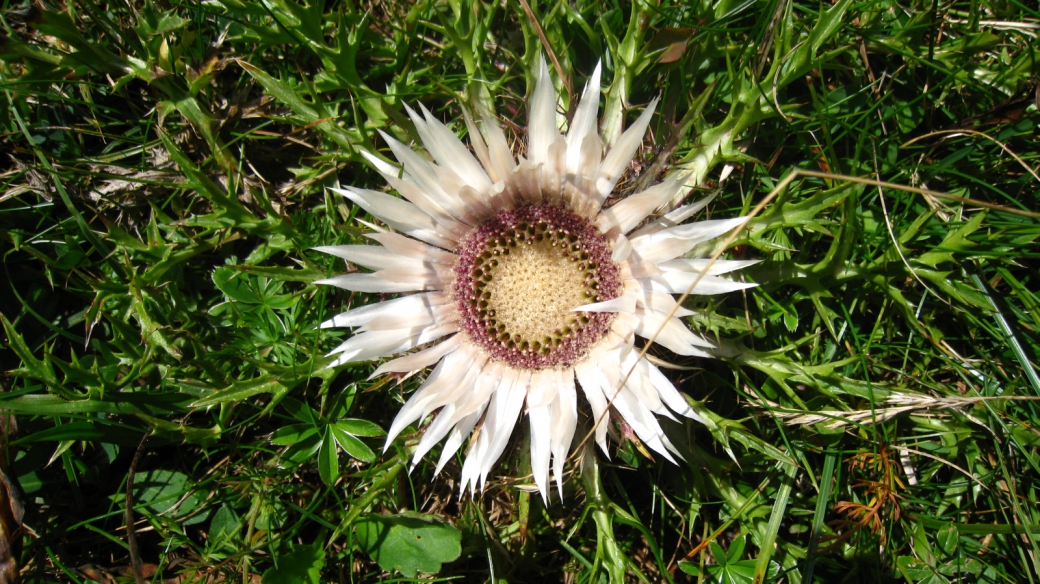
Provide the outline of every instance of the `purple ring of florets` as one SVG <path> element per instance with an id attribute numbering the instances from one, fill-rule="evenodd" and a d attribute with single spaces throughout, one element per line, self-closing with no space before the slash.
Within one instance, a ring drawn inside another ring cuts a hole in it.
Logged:
<path id="1" fill-rule="evenodd" d="M 454 269 L 455 280 L 453 290 L 460 317 L 460 327 L 493 358 L 518 368 L 535 369 L 571 366 L 585 356 L 590 348 L 609 331 L 615 313 L 595 312 L 575 312 L 571 325 L 543 339 L 523 339 L 509 335 L 495 319 L 494 311 L 481 298 L 487 275 L 484 264 L 500 254 L 508 254 L 510 247 L 549 237 L 558 242 L 561 255 L 575 262 L 586 272 L 586 292 L 590 303 L 607 301 L 619 296 L 622 290 L 619 268 L 612 260 L 608 242 L 594 225 L 564 207 L 533 205 L 502 212 L 479 227 L 459 244 L 457 251 L 458 259 Z"/>

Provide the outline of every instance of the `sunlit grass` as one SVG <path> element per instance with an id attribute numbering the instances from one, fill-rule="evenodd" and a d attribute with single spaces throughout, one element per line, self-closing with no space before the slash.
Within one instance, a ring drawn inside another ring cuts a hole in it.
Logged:
<path id="1" fill-rule="evenodd" d="M 1036 582 L 1040 575 L 1037 481 L 1040 476 L 1040 343 L 1037 67 L 1040 12 L 1021 2 L 896 3 L 874 0 L 814 3 L 531 3 L 430 2 L 366 5 L 219 0 L 208 3 L 9 5 L 1 10 L 0 71 L 3 85 L 0 220 L 4 275 L 0 298 L 6 342 L 0 407 L 15 415 L 6 428 L 5 485 L 20 484 L 25 529 L 8 537 L 24 581 L 84 581 L 157 573 L 190 581 L 371 581 L 425 572 L 467 580 L 661 581 L 772 582 Z M 548 51 L 556 58 L 565 114 L 598 60 L 604 63 L 603 132 L 616 135 L 655 96 L 663 99 L 621 195 L 681 165 L 702 181 L 691 197 L 716 195 L 705 216 L 735 217 L 774 195 L 725 255 L 765 261 L 741 273 L 761 286 L 740 294 L 689 300 L 690 323 L 729 342 L 737 357 L 707 362 L 651 351 L 709 424 L 667 426 L 687 463 L 648 460 L 631 441 L 606 458 L 573 461 L 564 499 L 546 508 L 531 492 L 524 423 L 484 494 L 458 497 L 456 461 L 436 479 L 427 463 L 405 472 L 420 429 L 409 430 L 382 455 L 380 434 L 422 377 L 368 379 L 375 363 L 325 369 L 325 354 L 345 333 L 316 325 L 342 308 L 375 300 L 310 284 L 345 269 L 311 247 L 361 241 L 365 215 L 325 188 L 342 184 L 384 188 L 360 152 L 389 156 L 376 129 L 416 142 L 403 107 L 421 101 L 460 134 L 462 105 L 488 107 L 519 139 L 534 58 Z M 424 535 L 423 562 L 382 544 L 400 535 Z M 133 531 L 126 530 L 127 479 L 133 476 Z M 17 528 L 16 516 L 2 512 L 3 535 Z"/>

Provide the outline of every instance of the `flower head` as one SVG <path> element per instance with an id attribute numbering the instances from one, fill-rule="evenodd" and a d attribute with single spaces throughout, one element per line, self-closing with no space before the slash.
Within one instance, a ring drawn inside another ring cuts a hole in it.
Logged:
<path id="1" fill-rule="evenodd" d="M 473 152 L 427 110 L 408 112 L 433 163 L 390 136 L 382 134 L 404 171 L 369 157 L 402 198 L 359 188 L 334 189 L 394 230 L 373 227 L 376 246 L 352 245 L 317 248 L 374 271 L 342 275 L 318 282 L 360 292 L 405 294 L 395 299 L 352 309 L 323 323 L 322 327 L 358 327 L 353 336 L 334 350 L 333 365 L 404 354 L 379 366 L 374 375 L 436 367 L 403 407 L 388 432 L 387 445 L 408 425 L 436 413 L 413 454 L 415 463 L 444 439 L 437 473 L 470 438 L 462 473 L 462 487 L 483 487 L 491 467 L 500 458 L 524 410 L 531 430 L 531 467 L 538 490 L 547 499 L 550 461 L 562 497 L 563 468 L 578 424 L 578 390 L 586 397 L 595 422 L 595 442 L 607 453 L 607 413 L 623 419 L 644 444 L 672 462 L 678 454 L 654 416 L 698 418 L 682 395 L 654 365 L 639 357 L 635 336 L 649 339 L 680 355 L 710 357 L 713 344 L 690 330 L 678 319 L 693 313 L 676 305 L 673 294 L 682 294 L 696 281 L 692 294 L 717 294 L 751 286 L 717 276 L 754 262 L 717 260 L 703 276 L 708 261 L 681 257 L 697 245 L 739 226 L 743 218 L 685 223 L 705 202 L 681 206 L 647 223 L 649 216 L 685 195 L 685 177 L 681 172 L 604 210 L 604 204 L 639 147 L 656 105 L 656 99 L 612 147 L 605 148 L 597 129 L 600 71 L 597 65 L 565 134 L 557 128 L 557 98 L 544 61 L 540 59 L 529 107 L 527 158 L 511 154 L 503 129 L 482 113 L 483 135 L 469 115 L 465 116 Z"/>

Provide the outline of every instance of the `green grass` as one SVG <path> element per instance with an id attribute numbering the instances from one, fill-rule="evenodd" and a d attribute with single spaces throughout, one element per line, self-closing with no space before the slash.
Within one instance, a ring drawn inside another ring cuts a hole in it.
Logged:
<path id="1" fill-rule="evenodd" d="M 604 59 L 605 132 L 616 131 L 657 95 L 662 99 L 627 190 L 667 167 L 695 164 L 713 180 L 726 162 L 737 168 L 705 213 L 714 218 L 747 213 L 796 169 L 848 175 L 969 198 L 966 202 L 842 179 L 798 176 L 769 203 L 727 254 L 765 261 L 743 273 L 761 287 L 692 303 L 691 326 L 716 332 L 743 351 L 729 361 L 677 360 L 669 375 L 712 423 L 668 427 L 688 461 L 679 467 L 645 458 L 628 442 L 610 460 L 575 461 L 564 499 L 546 508 L 526 490 L 524 423 L 483 495 L 457 497 L 458 461 L 434 480 L 429 462 L 403 472 L 419 431 L 408 431 L 383 455 L 380 434 L 421 378 L 368 380 L 376 363 L 324 369 L 325 354 L 346 333 L 315 326 L 348 304 L 371 301 L 310 283 L 345 268 L 310 247 L 360 240 L 364 213 L 324 189 L 341 184 L 385 188 L 360 152 L 387 153 L 376 129 L 413 141 L 403 106 L 421 102 L 462 134 L 461 104 L 482 103 L 520 137 L 532 64 L 543 48 L 536 26 L 517 2 L 320 3 L 171 0 L 102 4 L 2 4 L 0 146 L 3 351 L 0 408 L 15 417 L 6 427 L 5 485 L 20 484 L 24 529 L 10 536 L 23 582 L 133 580 L 133 559 L 159 580 L 372 582 L 433 571 L 441 579 L 527 581 L 856 582 L 1040 582 L 1040 293 L 1038 105 L 1040 10 L 1018 0 L 778 2 L 532 2 L 531 9 L 568 79 L 557 88 L 581 88 L 598 60 Z M 425 534 L 424 561 L 385 573 L 393 537 Z M 133 545 L 126 529 L 127 482 L 132 476 Z M 18 521 L 3 511 L 0 521 L 12 532 Z"/>

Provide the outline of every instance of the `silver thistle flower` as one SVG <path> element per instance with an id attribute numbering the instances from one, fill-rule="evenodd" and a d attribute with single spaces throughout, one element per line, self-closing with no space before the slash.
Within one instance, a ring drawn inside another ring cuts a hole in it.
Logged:
<path id="1" fill-rule="evenodd" d="M 511 154 L 503 129 L 482 113 L 483 135 L 466 115 L 473 152 L 427 110 L 408 112 L 434 164 L 390 136 L 382 134 L 404 171 L 369 157 L 402 198 L 359 188 L 334 189 L 394 230 L 377 229 L 368 236 L 380 246 L 348 245 L 317 248 L 374 271 L 341 275 L 318 282 L 360 292 L 405 294 L 395 299 L 350 310 L 323 323 L 322 327 L 358 327 L 353 336 L 334 350 L 334 365 L 404 354 L 379 366 L 374 375 L 436 367 L 403 407 L 388 432 L 387 445 L 408 425 L 436 413 L 415 450 L 413 464 L 444 439 L 437 473 L 470 438 L 462 473 L 462 489 L 483 487 L 492 466 L 500 458 L 525 407 L 531 430 L 531 466 L 536 486 L 547 502 L 550 462 L 562 498 L 564 467 L 578 423 L 578 387 L 588 402 L 595 420 L 603 420 L 608 411 L 621 418 L 647 446 L 671 462 L 678 454 L 654 416 L 699 418 L 670 381 L 652 364 L 639 357 L 635 335 L 650 339 L 680 355 L 710 357 L 714 344 L 689 330 L 678 318 L 692 314 L 673 299 L 697 281 L 693 294 L 718 294 L 753 286 L 718 276 L 755 262 L 717 260 L 703 276 L 708 260 L 682 258 L 697 244 L 724 234 L 742 222 L 743 218 L 685 223 L 705 202 L 682 206 L 646 224 L 647 217 L 688 192 L 685 174 L 676 171 L 660 183 L 604 209 L 603 205 L 639 147 L 656 105 L 656 99 L 612 147 L 605 148 L 597 130 L 600 66 L 595 69 L 565 134 L 557 128 L 557 97 L 544 61 L 540 58 L 529 108 L 527 159 Z M 595 426 L 595 443 L 607 454 L 607 423 Z"/>

